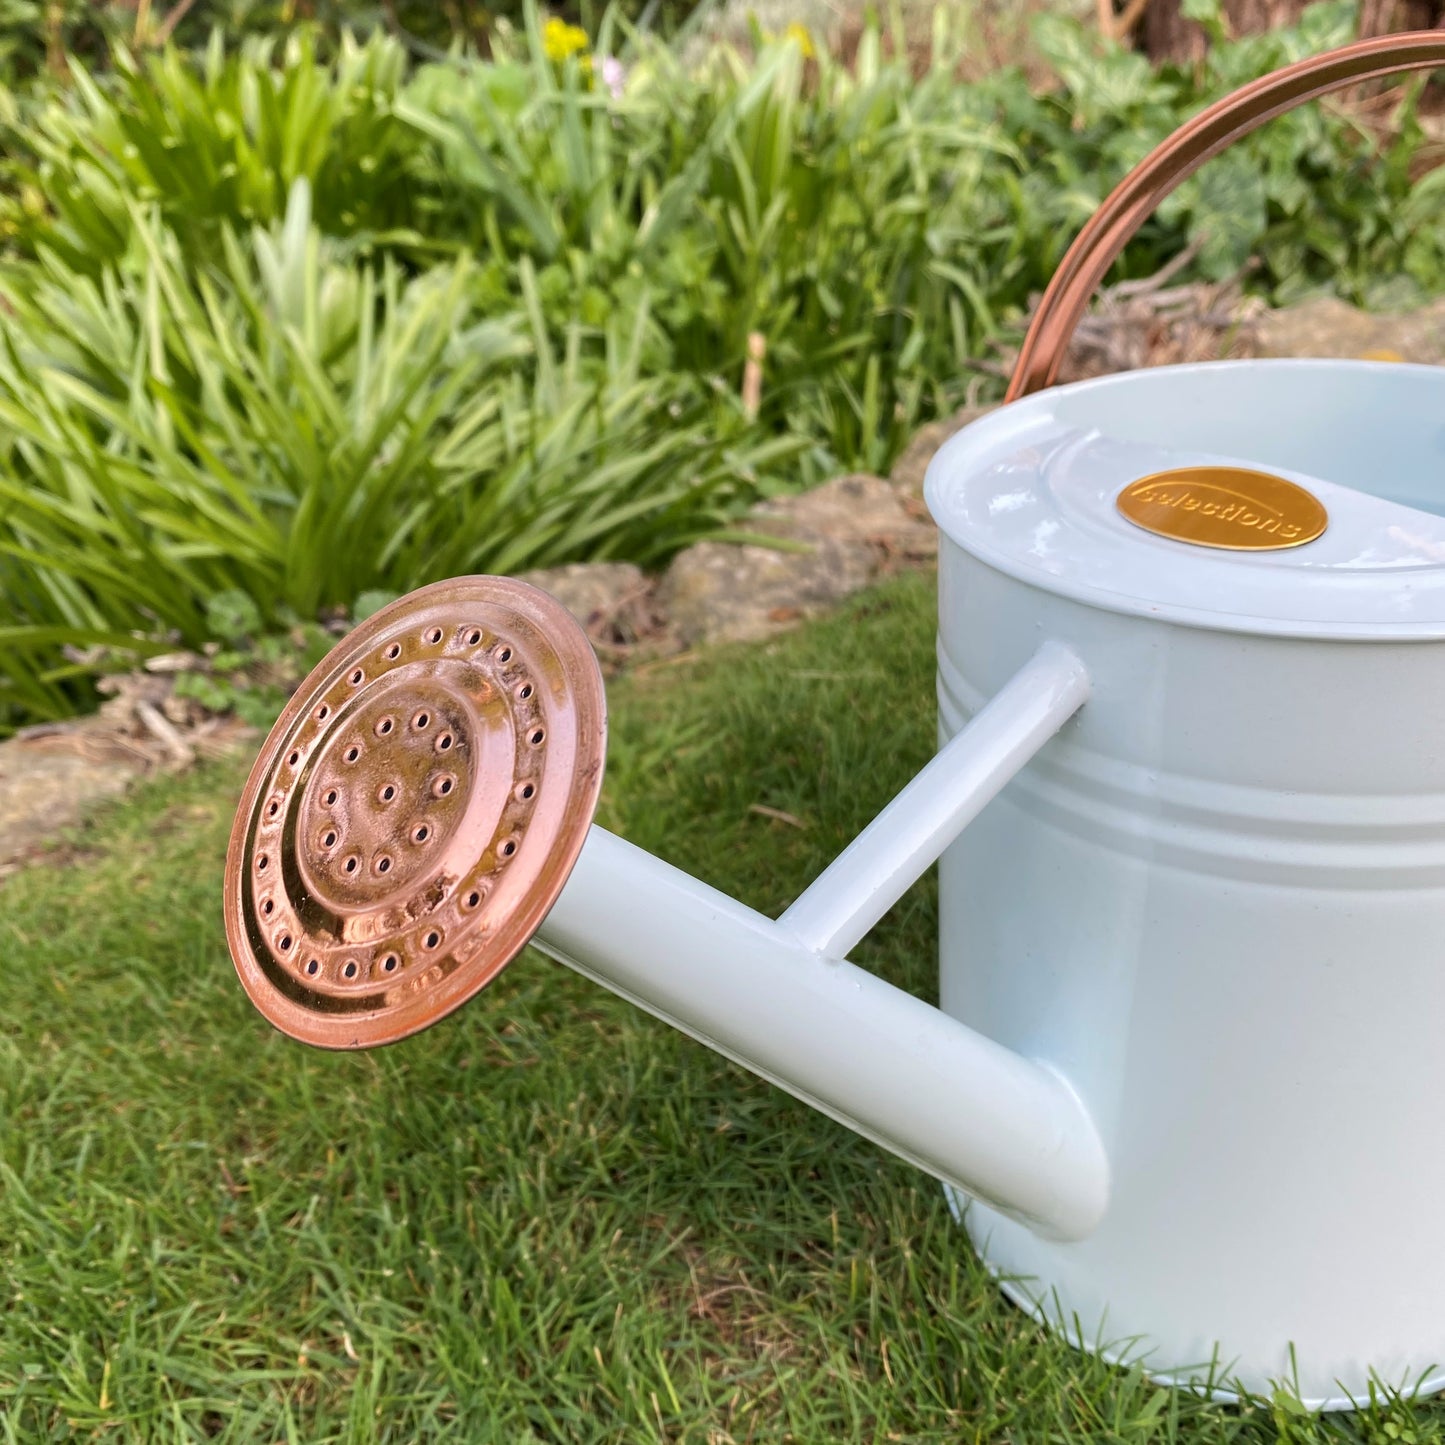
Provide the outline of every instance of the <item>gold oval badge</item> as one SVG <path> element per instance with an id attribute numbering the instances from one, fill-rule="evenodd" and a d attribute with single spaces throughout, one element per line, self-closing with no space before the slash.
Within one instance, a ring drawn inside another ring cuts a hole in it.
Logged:
<path id="1" fill-rule="evenodd" d="M 1148 476 L 1125 487 L 1116 500 L 1119 512 L 1132 523 L 1155 534 L 1196 545 L 1235 550 L 1269 550 L 1300 546 L 1318 538 L 1328 526 L 1328 513 L 1319 499 L 1303 488 L 1280 477 L 1250 469 L 1218 466 L 1196 466 L 1173 469 Z"/>

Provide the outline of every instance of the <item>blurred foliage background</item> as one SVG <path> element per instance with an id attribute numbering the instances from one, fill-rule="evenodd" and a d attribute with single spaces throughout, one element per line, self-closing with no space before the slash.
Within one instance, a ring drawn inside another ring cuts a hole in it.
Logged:
<path id="1" fill-rule="evenodd" d="M 612 557 L 654 566 L 764 496 L 851 470 L 883 471 L 919 424 L 1000 388 L 998 357 L 1075 232 L 1125 170 L 1198 108 L 1254 76 L 1356 34 L 1361 15 L 1347 0 L 1310 5 L 1294 25 L 1232 39 L 1219 5 L 1191 0 L 1189 14 L 1214 37 L 1201 59 L 1155 64 L 1071 11 L 1042 9 L 1030 20 L 1027 56 L 987 65 L 967 9 L 934 11 L 924 44 L 900 22 L 868 17 L 840 55 L 799 22 L 773 32 L 756 20 L 739 42 L 658 33 L 680 10 L 503 16 L 480 8 L 204 3 L 168 9 L 0 0 L 10 79 L 0 106 L 0 729 L 88 706 L 90 678 L 127 648 L 216 643 L 216 597 L 244 597 L 266 631 L 449 575 Z M 1408 304 L 1445 290 L 1439 153 L 1407 84 L 1368 111 L 1335 101 L 1289 114 L 1227 153 L 1169 199 L 1129 251 L 1119 275 L 1148 275 L 1188 245 L 1197 253 L 1183 280 L 1234 277 L 1277 304 L 1323 289 L 1369 305 Z M 746 399 L 741 380 L 759 337 L 766 351 L 760 400 Z"/>
<path id="2" fill-rule="evenodd" d="M 524 0 L 498 0 L 490 5 L 468 0 L 219 0 L 153 5 L 135 0 L 0 0 L 0 65 L 10 80 L 32 77 L 47 67 L 61 70 L 74 55 L 91 65 L 104 63 L 113 44 L 163 44 L 171 40 L 184 47 L 202 46 L 216 29 L 235 39 L 249 35 L 279 36 L 305 29 L 323 38 L 323 50 L 345 31 L 361 36 L 381 32 L 405 40 L 419 56 L 463 46 L 486 55 L 498 24 L 520 24 L 524 15 Z M 641 28 L 672 37 L 707 0 L 622 0 L 617 10 Z M 573 0 L 549 7 L 549 14 L 596 34 L 605 6 L 593 0 Z"/>

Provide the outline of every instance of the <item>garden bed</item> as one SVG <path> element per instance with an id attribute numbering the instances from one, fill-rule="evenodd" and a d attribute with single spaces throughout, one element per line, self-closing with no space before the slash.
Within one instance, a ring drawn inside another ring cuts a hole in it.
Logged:
<path id="1" fill-rule="evenodd" d="M 377 591 L 398 593 L 442 576 L 607 560 L 655 569 L 764 501 L 855 472 L 883 476 L 917 427 L 998 394 L 1008 348 L 1069 238 L 1131 162 L 1209 99 L 1283 61 L 1349 37 L 1354 8 L 1325 3 L 1293 29 L 1215 47 L 1201 66 L 1155 69 L 1062 16 L 1040 15 L 1034 45 L 1055 79 L 1039 87 L 1007 68 L 960 83 L 961 51 L 944 36 L 919 74 L 869 30 L 845 67 L 799 31 L 708 50 L 693 64 L 610 21 L 595 39 L 535 13 L 484 62 L 459 56 L 421 63 L 385 36 L 327 51 L 306 31 L 279 44 L 161 51 L 92 76 L 80 66 L 0 99 L 0 598 L 0 730 L 93 708 L 93 679 L 122 648 L 145 655 L 226 643 L 214 599 L 243 594 L 266 632 L 321 625 Z M 1278 305 L 1321 287 L 1372 305 L 1417 304 L 1445 285 L 1436 153 L 1403 101 L 1370 121 L 1335 103 L 1283 117 L 1180 189 L 1132 246 L 1120 279 L 1137 281 L 1184 254 L 1179 284 L 1240 278 L 1251 295 Z"/>

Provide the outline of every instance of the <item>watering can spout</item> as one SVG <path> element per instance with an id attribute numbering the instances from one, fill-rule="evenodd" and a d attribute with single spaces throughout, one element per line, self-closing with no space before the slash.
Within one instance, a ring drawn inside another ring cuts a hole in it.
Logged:
<path id="1" fill-rule="evenodd" d="M 572 878 L 534 941 L 543 951 L 917 1166 L 1053 1238 L 1081 1238 L 1101 1219 L 1109 1192 L 1107 1163 L 1092 1121 L 1067 1082 L 1049 1067 L 1013 1053 L 914 996 L 852 964 L 817 953 L 783 921 L 774 922 L 600 828 L 593 827 Z"/>
<path id="2" fill-rule="evenodd" d="M 1065 647 L 1049 643 L 921 772 L 776 922 L 594 826 L 571 878 L 534 940 L 543 950 L 902 1157 L 1052 1237 L 1082 1238 L 1099 1222 L 1108 1198 L 1108 1167 L 1102 1146 L 1085 1108 L 1064 1079 L 1050 1067 L 1011 1052 L 927 1003 L 846 961 L 846 955 L 1006 782 L 1087 698 L 1088 678 L 1080 662 Z"/>
<path id="3" fill-rule="evenodd" d="M 340 1049 L 392 1041 L 436 1021 L 481 988 L 531 938 L 543 951 L 947 1182 L 1053 1238 L 1083 1238 L 1100 1222 L 1108 1199 L 1109 1165 L 1090 1115 L 1065 1078 L 1046 1063 L 1025 1058 L 846 960 L 846 955 L 979 811 L 1088 698 L 1088 674 L 1067 647 L 1047 643 L 777 920 L 769 919 L 589 822 L 598 793 L 604 730 L 601 679 L 580 627 L 545 593 L 502 579 L 474 578 L 424 589 L 380 612 L 338 646 L 292 699 L 252 772 L 233 832 L 227 870 L 227 934 L 242 983 L 268 1018 L 294 1037 Z"/>

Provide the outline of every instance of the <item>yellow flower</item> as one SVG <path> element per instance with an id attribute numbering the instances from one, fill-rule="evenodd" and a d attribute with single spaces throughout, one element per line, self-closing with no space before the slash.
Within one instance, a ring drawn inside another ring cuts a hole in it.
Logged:
<path id="1" fill-rule="evenodd" d="M 543 50 L 548 59 L 560 64 L 568 57 L 575 54 L 585 55 L 589 45 L 588 36 L 584 30 L 557 17 L 547 19 L 543 27 Z"/>
<path id="2" fill-rule="evenodd" d="M 801 23 L 796 21 L 789 24 L 784 31 L 784 39 L 796 43 L 799 47 L 805 59 L 814 59 L 816 52 L 809 30 Z"/>

